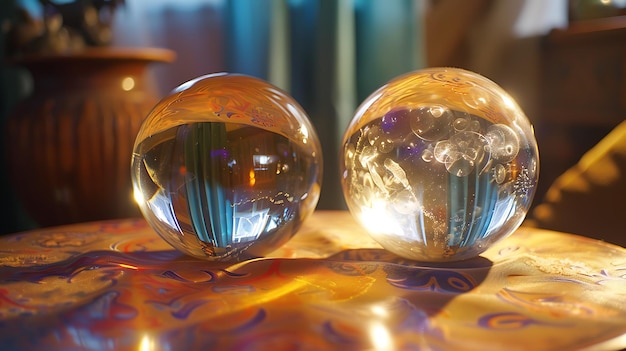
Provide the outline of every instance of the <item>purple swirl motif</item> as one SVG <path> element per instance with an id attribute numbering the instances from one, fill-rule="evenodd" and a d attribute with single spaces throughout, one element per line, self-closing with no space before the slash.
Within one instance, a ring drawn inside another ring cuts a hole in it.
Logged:
<path id="1" fill-rule="evenodd" d="M 600 285 L 604 285 L 609 284 L 614 282 L 623 283 L 626 279 L 626 262 L 620 265 L 616 264 L 614 269 L 601 269 L 599 274 L 593 276 L 598 279 L 594 284 Z"/>
<path id="2" fill-rule="evenodd" d="M 191 313 L 198 308 L 210 302 L 209 300 L 200 299 L 192 300 L 186 302 L 179 298 L 175 298 L 171 300 L 166 302 L 149 300 L 145 301 L 146 304 L 152 305 L 158 309 L 166 309 L 170 310 L 170 315 L 175 318 L 180 320 L 184 320 L 188 318 Z"/>
<path id="3" fill-rule="evenodd" d="M 522 329 L 532 325 L 543 325 L 557 327 L 567 327 L 571 324 L 560 324 L 544 322 L 516 312 L 501 312 L 497 313 L 493 313 L 482 316 L 477 322 L 479 327 L 492 330 L 509 330 Z"/>
<path id="4" fill-rule="evenodd" d="M 245 277 L 249 275 L 249 273 L 245 272 L 246 273 L 232 272 L 227 269 L 220 269 L 219 271 L 223 273 L 226 276 L 234 278 L 238 278 Z"/>
<path id="5" fill-rule="evenodd" d="M 391 269 L 387 269 L 388 273 L 387 279 L 390 284 L 394 286 L 402 289 L 424 291 L 430 291 L 439 293 L 454 294 L 466 293 L 474 289 L 477 285 L 474 279 L 470 275 L 460 272 L 451 270 L 415 269 L 410 269 L 410 267 L 402 267 L 398 266 Z"/>

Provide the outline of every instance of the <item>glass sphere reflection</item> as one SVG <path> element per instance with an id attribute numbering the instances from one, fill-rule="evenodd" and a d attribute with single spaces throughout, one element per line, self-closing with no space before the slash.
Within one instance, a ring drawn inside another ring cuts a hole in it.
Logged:
<path id="1" fill-rule="evenodd" d="M 321 182 L 322 164 L 321 148 L 315 131 L 303 109 L 287 94 L 266 82 L 248 76 L 229 74 L 212 74 L 184 83 L 157 104 L 142 124 L 136 139 L 132 161 L 132 175 L 135 197 L 146 220 L 162 238 L 179 250 L 190 255 L 211 260 L 240 260 L 264 255 L 286 242 L 299 228 L 304 219 L 313 212 L 319 198 Z"/>
<path id="2" fill-rule="evenodd" d="M 396 78 L 370 95 L 357 110 L 344 135 L 340 163 L 343 191 L 349 209 L 356 218 L 384 248 L 402 257 L 422 261 L 450 261 L 467 259 L 477 256 L 495 242 L 511 234 L 523 221 L 532 201 L 538 179 L 539 156 L 532 126 L 523 112 L 511 97 L 495 83 L 473 72 L 450 68 L 433 68 L 418 71 Z"/>

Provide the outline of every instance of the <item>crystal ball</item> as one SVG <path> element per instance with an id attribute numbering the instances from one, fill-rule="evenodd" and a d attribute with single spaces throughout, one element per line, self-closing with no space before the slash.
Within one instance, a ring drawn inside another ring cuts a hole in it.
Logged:
<path id="1" fill-rule="evenodd" d="M 135 141 L 131 167 L 134 195 L 143 215 L 154 230 L 173 247 L 189 255 L 215 261 L 237 261 L 265 255 L 289 240 L 315 208 L 320 195 L 322 167 L 321 145 L 315 131 L 302 107 L 289 95 L 265 81 L 250 76 L 220 73 L 200 77 L 180 85 L 158 103 L 143 121 Z"/>
<path id="2" fill-rule="evenodd" d="M 342 188 L 350 212 L 381 246 L 395 254 L 408 259 L 427 262 L 457 261 L 476 257 L 496 242 L 508 236 L 521 225 L 531 204 L 537 185 L 539 169 L 538 148 L 531 123 L 511 96 L 495 83 L 476 73 L 455 68 L 431 68 L 417 71 L 395 78 L 370 95 L 358 108 L 343 137 L 340 164 Z"/>

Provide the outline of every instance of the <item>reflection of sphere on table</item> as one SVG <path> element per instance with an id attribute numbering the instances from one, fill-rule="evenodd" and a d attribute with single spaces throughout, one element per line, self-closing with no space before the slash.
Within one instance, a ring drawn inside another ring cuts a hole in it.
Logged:
<path id="1" fill-rule="evenodd" d="M 240 75 L 216 74 L 197 78 L 182 85 L 161 101 L 146 118 L 136 139 L 132 164 L 132 172 L 135 195 L 143 214 L 154 229 L 175 248 L 193 256 L 215 260 L 237 260 L 266 254 L 286 242 L 298 229 L 303 221 L 314 209 L 319 198 L 322 167 L 321 150 L 317 136 L 304 111 L 290 96 L 260 79 Z"/>
<path id="2" fill-rule="evenodd" d="M 521 224 L 531 204 L 538 178 L 538 151 L 532 127 L 523 112 L 511 97 L 492 81 L 472 72 L 449 68 L 434 68 L 419 71 L 396 78 L 369 96 L 358 109 L 344 136 L 341 166 L 343 191 L 350 211 L 383 247 L 403 257 L 425 261 L 461 260 L 477 256 L 496 241 L 509 235 Z"/>

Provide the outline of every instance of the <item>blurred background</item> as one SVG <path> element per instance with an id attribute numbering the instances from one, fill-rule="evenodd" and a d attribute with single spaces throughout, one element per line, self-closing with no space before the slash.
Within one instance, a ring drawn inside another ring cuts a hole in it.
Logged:
<path id="1" fill-rule="evenodd" d="M 128 90 L 144 89 L 158 99 L 185 81 L 205 74 L 224 71 L 243 73 L 265 79 L 290 93 L 307 110 L 323 144 L 325 171 L 319 209 L 345 209 L 339 182 L 337 155 L 342 134 L 358 104 L 390 78 L 423 67 L 452 66 L 476 71 L 499 84 L 517 100 L 536 128 L 541 156 L 540 186 L 534 202 L 540 202 L 550 184 L 624 118 L 626 20 L 622 16 L 625 1 L 597 0 L 216 0 L 3 0 L 0 5 L 0 75 L 1 79 L 0 118 L 3 127 L 0 172 L 0 232 L 7 233 L 48 225 L 133 215 L 132 210 L 65 217 L 64 202 L 72 200 L 67 191 L 57 188 L 51 204 L 38 189 L 28 199 L 40 206 L 34 211 L 22 200 L 24 189 L 45 182 L 52 177 L 34 170 L 29 164 L 47 162 L 72 165 L 76 158 L 90 158 L 83 168 L 92 169 L 92 177 L 106 175 L 109 155 L 90 139 L 83 146 L 80 136 L 62 134 L 62 122 L 29 120 L 30 126 L 22 123 L 20 104 L 33 96 L 38 81 L 47 81 L 53 91 L 65 86 L 61 81 L 69 79 L 74 90 L 78 81 L 86 81 L 80 90 L 106 86 L 90 74 L 76 59 L 67 66 L 49 56 L 89 56 L 97 61 L 95 71 L 108 72 L 109 62 L 128 56 L 127 61 L 143 63 L 139 75 Z M 108 132 L 114 141 L 101 136 L 103 144 L 132 145 L 138 121 L 128 124 L 126 135 L 112 129 Z M 114 176 L 129 177 L 129 160 L 121 159 Z M 43 124 L 56 133 L 54 137 L 28 132 Z M 40 110 L 25 112 L 47 111 L 49 120 L 58 108 L 43 101 Z M 69 160 L 57 153 L 53 162 L 45 153 L 58 146 Z M 124 108 L 140 115 L 147 113 L 129 102 Z M 120 119 L 105 128 L 119 128 L 126 120 Z M 76 148 L 95 149 L 95 154 L 80 153 Z M 80 102 L 80 110 L 89 110 L 89 102 Z M 87 128 L 91 131 L 102 129 L 97 125 Z M 98 188 L 101 183 L 93 180 L 92 187 Z M 149 51 L 154 47 L 171 51 Z M 105 110 L 95 103 L 93 110 Z M 84 133 L 76 126 L 72 133 Z M 106 112 L 121 118 L 115 111 Z"/>

